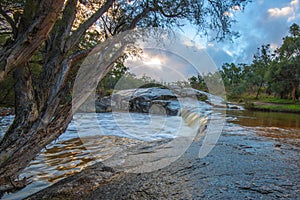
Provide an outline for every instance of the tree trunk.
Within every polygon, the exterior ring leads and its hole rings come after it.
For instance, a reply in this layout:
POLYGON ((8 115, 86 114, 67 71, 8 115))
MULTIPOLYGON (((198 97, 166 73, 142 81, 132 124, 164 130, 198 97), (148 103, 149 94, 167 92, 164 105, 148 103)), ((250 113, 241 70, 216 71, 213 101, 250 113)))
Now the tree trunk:
MULTIPOLYGON (((23 169, 27 166, 32 159, 48 144, 55 139, 62 133, 66 130, 67 126, 72 119, 71 104, 63 108, 56 113, 52 122, 51 122, 45 127, 41 119, 42 113, 39 115, 39 119, 32 123, 28 123, 27 119, 22 124, 18 123, 18 126, 14 126, 9 130, 8 134, 18 135, 19 137, 15 140, 13 145, 10 145, 4 149, 1 153, 0 178, 0 183, 2 186, 0 189, 0 195, 1 197, 1 192, 24 187, 26 184, 26 179, 19 181, 15 180, 23 169)), ((2 144, 1 149, 5 146, 7 140, 3 140, 2 144)))
POLYGON ((257 91, 257 93, 255 99, 258 99, 259 94, 262 86, 263 85, 263 81, 262 80, 257 91))
MULTIPOLYGON (((45 91, 49 91, 52 89, 51 85, 47 85, 46 88, 39 88, 33 84, 29 67, 26 64, 25 67, 17 67, 14 73, 14 76, 17 81, 15 88, 15 118, 12 124, 0 142, 0 194, 6 191, 13 190, 24 187, 26 184, 26 179, 20 181, 16 180, 21 172, 38 153, 48 144, 54 140, 65 131, 72 117, 71 100, 67 100, 64 98, 69 93, 71 85, 62 84, 59 91, 57 91, 56 95, 49 101, 49 92, 43 93, 45 95, 41 98, 39 89, 45 91)), ((51 63, 55 63, 58 65, 63 55, 61 55, 51 59, 51 63)))
MULTIPOLYGON (((49 35, 45 48, 43 63, 43 69, 39 80, 32 81, 29 67, 20 66, 10 68, 15 71, 15 78, 18 80, 15 88, 15 105, 16 109, 15 118, 13 123, 0 142, 0 198, 2 193, 11 189, 20 188, 26 186, 26 180, 16 180, 21 172, 40 151, 64 132, 72 118, 72 99, 70 99, 70 92, 73 87, 78 68, 74 63, 85 57, 92 50, 84 50, 74 53, 71 48, 76 44, 87 29, 112 6, 114 0, 107 0, 101 8, 72 34, 72 37, 69 37, 71 29, 70 22, 72 25, 76 13, 74 8, 78 5, 76 0, 68 0, 67 6, 61 20, 62 24, 68 21, 67 25, 56 26, 54 30, 49 35)), ((103 59, 97 67, 98 72, 93 74, 89 81, 96 82, 110 70, 114 61, 123 53, 124 47, 114 46, 122 35, 111 40, 106 40, 102 46, 103 49, 99 50, 99 46, 96 47, 96 52, 103 51, 103 59)), ((73 110, 75 110, 87 99, 89 95, 85 93, 75 96, 75 104, 73 104, 73 110)), ((138 15, 129 28, 134 27, 141 18, 147 12, 142 12, 143 15, 138 15)), ((8 69, 7 67, 2 68, 0 61, 0 74, 8 69)), ((93 70, 96 66, 91 66, 93 70)), ((45 37, 48 33, 41 36, 45 37)), ((54 0, 46 0, 50 2, 54 0)), ((125 42, 133 42, 130 40, 125 42)))
POLYGON ((294 82, 291 82, 292 89, 291 94, 293 102, 294 101, 296 101, 296 87, 294 82))
POLYGON ((47 38, 48 35, 55 23, 60 14, 62 8, 65 0, 45 0, 40 6, 40 2, 34 1, 26 1, 25 9, 24 14, 22 17, 17 37, 12 45, 7 45, 6 48, 0 51, 0 81, 4 80, 4 79, 8 72, 13 71, 17 66, 21 65, 29 60, 35 52, 47 38))

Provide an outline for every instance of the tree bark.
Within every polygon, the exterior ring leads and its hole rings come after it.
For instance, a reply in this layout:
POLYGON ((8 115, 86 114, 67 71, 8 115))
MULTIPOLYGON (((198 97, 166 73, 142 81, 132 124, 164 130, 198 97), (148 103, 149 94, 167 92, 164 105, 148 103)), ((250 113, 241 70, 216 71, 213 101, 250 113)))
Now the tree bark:
POLYGON ((257 93, 255 99, 258 99, 259 94, 262 86, 263 85, 263 81, 262 80, 257 91, 257 93))
POLYGON ((296 101, 296 86, 294 82, 291 82, 292 89, 291 94, 293 102, 294 101, 296 101))
POLYGON ((57 109, 55 114, 52 116, 54 120, 47 124, 46 128, 41 118, 37 120, 33 123, 27 125, 28 122, 24 122, 23 124, 17 124, 20 126, 11 128, 10 132, 14 134, 18 133, 19 137, 14 141, 14 145, 10 145, 2 154, 0 158, 1 159, 0 172, 0 184, 5 187, 0 188, 0 197, 1 193, 10 189, 22 188, 27 184, 26 180, 17 181, 15 180, 18 176, 22 169, 24 169, 35 156, 48 144, 57 138, 61 133, 65 131, 68 125, 72 118, 71 104, 69 101, 69 105, 64 106, 62 109, 57 109))
MULTIPOLYGON (((59 16, 63 6, 64 0, 44 0, 42 5, 40 9, 38 9, 36 13, 32 14, 34 16, 27 16, 25 13, 20 21, 27 21, 26 24, 27 24, 29 20, 30 26, 23 28, 21 25, 18 31, 19 32, 17 37, 13 44, 8 46, 0 52, 0 82, 6 77, 7 73, 13 71, 16 67, 21 65, 29 60, 35 52, 47 38, 48 35, 54 25, 56 21, 59 16)), ((28 1, 27 6, 29 7, 32 5, 28 5, 32 1, 28 1)))
MULTIPOLYGON (((0 143, 0 185, 5 185, 4 189, 24 186, 26 181, 16 182, 15 180, 20 173, 39 152, 48 144, 54 140, 65 131, 72 118, 72 103, 70 91, 73 87, 74 82, 78 69, 74 62, 85 57, 90 50, 75 53, 73 48, 89 27, 113 5, 114 0, 106 0, 102 7, 76 30, 72 32, 71 29, 76 12, 76 6, 77 0, 68 0, 65 7, 62 16, 62 20, 57 20, 65 0, 29 0, 25 2, 44 2, 39 13, 31 13, 32 22, 28 29, 17 37, 16 41, 10 50, 8 47, 5 54, 0 54, 0 82, 7 72, 15 69, 15 75, 18 80, 16 87, 16 115, 13 123, 0 143), (43 64, 42 72, 39 80, 32 82, 30 72, 29 67, 24 67, 24 63, 28 61, 35 51, 36 51, 46 39, 43 64)), ((100 47, 101 55, 100 62, 90 68, 95 70, 96 66, 98 71, 92 74, 88 81, 93 84, 98 82, 111 68, 113 63, 121 54, 127 42, 133 42, 125 40, 120 42, 123 36, 120 34, 112 40, 106 40, 100 47), (106 58, 110 56, 110 60, 106 58)), ((153 10, 146 7, 129 22, 125 28, 120 30, 124 31, 135 28, 139 21, 153 10)), ((78 95, 72 97, 75 102, 73 109, 74 111, 90 96, 86 93, 82 92, 78 95)), ((89 76, 92 72, 88 70, 89 76)), ((0 187, 0 193, 3 188, 0 187)))

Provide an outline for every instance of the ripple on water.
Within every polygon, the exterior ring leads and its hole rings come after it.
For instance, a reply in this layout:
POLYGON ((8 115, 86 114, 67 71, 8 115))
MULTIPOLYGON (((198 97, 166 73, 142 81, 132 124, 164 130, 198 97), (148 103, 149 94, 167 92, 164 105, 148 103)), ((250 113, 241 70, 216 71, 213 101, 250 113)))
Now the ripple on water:
MULTIPOLYGON (((170 138, 174 137, 174 130, 180 121, 176 117, 172 118, 173 124, 168 122, 164 122, 167 128, 163 129, 158 128, 158 134, 151 134, 149 123, 153 125, 148 115, 138 114, 131 114, 130 116, 135 122, 134 127, 121 121, 119 124, 115 124, 113 115, 104 113, 104 114, 96 114, 98 122, 103 130, 101 135, 95 135, 89 131, 91 127, 100 128, 94 123, 90 123, 88 115, 83 116, 85 123, 81 124, 80 129, 84 131, 84 134, 78 135, 78 124, 71 122, 66 132, 55 141, 42 150, 41 154, 35 158, 23 172, 20 178, 27 176, 32 183, 25 188, 13 194, 5 195, 3 199, 18 199, 23 198, 46 187, 55 182, 80 171, 87 166, 99 161, 104 160, 128 147, 141 143, 141 140, 156 140, 162 138, 170 138), (119 125, 126 126, 128 130, 136 129, 135 135, 120 131, 119 125), (143 130, 144 135, 141 138, 141 130, 143 130), (147 125, 149 129, 147 133, 147 125)), ((257 134, 260 134, 274 138, 279 137, 292 137, 299 138, 300 122, 300 118, 290 117, 285 116, 286 124, 283 119, 275 116, 270 117, 264 114, 256 114, 244 112, 240 113, 229 113, 228 123, 225 127, 225 132, 231 134, 247 134, 255 130, 257 134)), ((0 134, 2 137, 7 127, 13 122, 13 116, 0 117, 0 134)), ((125 117, 121 114, 117 114, 117 118, 125 117)))
MULTIPOLYGON (((98 119, 103 126, 101 128, 106 130, 105 134, 97 135, 90 131, 91 127, 99 129, 99 125, 95 125, 93 120, 89 120, 89 116, 86 117, 85 122, 80 129, 85 132, 79 136, 75 122, 71 122, 67 129, 68 130, 55 141, 48 145, 35 159, 31 161, 28 167, 24 170, 20 176, 20 178, 26 177, 31 183, 21 190, 14 193, 4 195, 2 199, 18 199, 23 198, 44 188, 66 177, 79 172, 84 168, 95 163, 106 159, 126 148, 133 146, 142 142, 141 140, 134 139, 133 137, 129 138, 129 135, 122 133, 116 124, 113 123, 114 118, 109 114, 97 114, 98 119)), ((13 116, 0 117, 0 134, 3 135, 13 120, 13 116)), ((165 137, 170 136, 171 132, 166 130, 166 133, 152 138, 152 140, 165 137)), ((135 120, 144 120, 149 116, 139 115, 134 115, 135 120)), ((137 123, 141 130, 145 123, 137 123)))

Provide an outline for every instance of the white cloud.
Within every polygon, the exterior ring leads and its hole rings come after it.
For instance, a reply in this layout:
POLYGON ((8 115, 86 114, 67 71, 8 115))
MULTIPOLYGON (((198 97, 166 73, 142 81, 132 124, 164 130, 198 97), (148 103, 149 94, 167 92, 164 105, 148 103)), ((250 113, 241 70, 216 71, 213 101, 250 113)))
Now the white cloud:
POLYGON ((224 16, 233 17, 234 16, 233 13, 227 11, 223 13, 224 16))
POLYGON ((228 50, 223 50, 231 57, 233 57, 233 53, 232 52, 228 50))
POLYGON ((242 9, 240 6, 236 5, 237 6, 232 6, 231 9, 233 11, 241 11, 242 9))
POLYGON ((231 18, 234 17, 234 16, 236 13, 241 11, 243 9, 239 6, 233 6, 228 10, 230 11, 226 11, 222 14, 225 16, 227 16, 231 18))
POLYGON ((271 43, 270 45, 270 49, 273 51, 277 49, 279 46, 279 45, 275 43, 271 43))
POLYGON ((293 6, 298 6, 299 2, 298 0, 292 0, 290 4, 293 6))
POLYGON ((288 4, 290 5, 280 8, 272 8, 268 9, 268 13, 270 17, 283 17, 287 16, 288 17, 288 21, 291 21, 295 19, 297 9, 298 9, 299 0, 293 0, 288 4))
POLYGON ((285 7, 281 8, 272 8, 268 10, 269 15, 273 17, 277 17, 291 15, 293 11, 293 8, 291 7, 285 7))

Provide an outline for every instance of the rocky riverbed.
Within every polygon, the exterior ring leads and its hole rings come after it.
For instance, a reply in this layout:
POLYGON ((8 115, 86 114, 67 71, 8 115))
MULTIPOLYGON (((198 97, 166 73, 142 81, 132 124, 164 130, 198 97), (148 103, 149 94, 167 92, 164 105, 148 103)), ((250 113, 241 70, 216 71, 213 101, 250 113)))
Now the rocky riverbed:
POLYGON ((151 112, 157 114, 165 114, 173 116, 177 115, 180 108, 185 107, 184 103, 187 99, 204 102, 212 106, 217 107, 227 107, 233 109, 240 109, 235 105, 225 104, 224 99, 206 92, 201 91, 191 88, 181 88, 173 86, 169 88, 159 88, 157 87, 132 89, 116 91, 110 96, 103 97, 98 95, 95 102, 91 101, 81 107, 81 111, 86 112, 92 112, 94 111, 99 112, 126 111, 142 113, 147 113, 151 112))
MULTIPOLYGON (((126 173, 122 165, 118 165, 98 163, 89 167, 81 172, 65 179, 27 198, 29 199, 141 199, 297 199, 300 195, 300 169, 299 156, 300 149, 299 145, 294 145, 300 143, 299 126, 294 129, 295 134, 291 143, 285 138, 272 138, 259 136, 259 129, 251 128, 231 122, 237 120, 235 117, 231 117, 225 127, 216 145, 210 153, 204 158, 198 158, 199 145, 201 147, 202 141, 195 141, 181 157, 169 165, 161 169, 147 173, 126 173)), ((117 161, 121 158, 118 156, 112 158, 110 163, 114 163, 113 160, 117 161)), ((137 148, 136 152, 141 154, 146 152, 140 150, 144 148, 137 148)))
MULTIPOLYGON (((84 107, 84 112, 74 116, 74 120, 57 141, 47 147, 31 164, 24 172, 23 176, 28 176, 33 183, 18 192, 4 195, 3 199, 17 199, 27 197, 27 199, 225 199, 297 199, 300 195, 300 163, 300 122, 299 115, 250 112, 239 109, 233 105, 225 106, 223 100, 202 92, 190 101, 191 90, 176 92, 159 88, 119 91, 117 97, 109 97, 104 105, 109 105, 113 99, 115 107, 100 113, 90 113, 88 107, 84 107), (207 138, 215 121, 223 115, 225 124, 222 132, 216 144, 207 138), (207 144, 215 146, 206 157, 199 158, 199 149, 207 144), (195 127, 190 122, 202 123, 200 127, 195 127), (197 100, 205 95, 204 102, 197 100), (228 110, 226 116, 224 115, 226 106, 228 110), (199 131, 201 135, 192 135, 199 131), (183 96, 185 101, 179 101, 183 96), (183 109, 191 110, 186 113, 183 109)), ((13 116, 6 116, 1 119, 2 133, 12 121, 13 116)))

